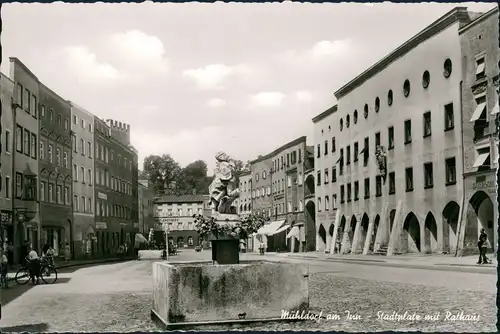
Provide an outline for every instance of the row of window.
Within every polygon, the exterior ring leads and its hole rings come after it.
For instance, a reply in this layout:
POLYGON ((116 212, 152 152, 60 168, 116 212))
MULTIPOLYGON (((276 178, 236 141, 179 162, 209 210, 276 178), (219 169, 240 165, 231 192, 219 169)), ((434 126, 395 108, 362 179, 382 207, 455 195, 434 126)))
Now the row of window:
MULTIPOLYGON (((175 211, 172 209, 168 209, 165 216, 170 217, 183 216, 183 209, 178 209, 175 211)), ((195 210, 191 209, 193 208, 188 208, 187 211, 187 215, 185 216, 191 216, 194 214, 195 210)), ((203 212, 203 208, 198 208, 196 211, 197 214, 202 214, 203 212)))
MULTIPOLYGON (((285 180, 281 179, 272 183, 272 186, 263 187, 252 190, 251 198, 256 198, 265 196, 269 196, 273 194, 278 194, 284 192, 285 188, 285 180)), ((299 173, 297 179, 293 179, 291 175, 287 175, 287 187, 292 187, 293 184, 302 185, 303 181, 302 173, 299 173)))
MULTIPOLYGON (((297 163, 301 163, 302 161, 302 152, 300 148, 296 151, 294 151, 286 154, 286 162, 285 160, 285 156, 284 154, 280 157, 273 160, 273 167, 271 168, 271 172, 273 173, 284 169, 286 165, 287 169, 290 165, 294 165, 297 163)), ((262 178, 264 181, 267 177, 267 171, 265 170, 260 174, 262 174, 262 178)), ((255 173, 255 181, 258 182, 259 180, 259 173, 255 173)))
MULTIPOLYGON (((17 95, 16 99, 20 107, 37 119, 37 113, 39 113, 40 118, 46 118, 46 109, 45 105, 37 103, 37 97, 19 83, 17 83, 17 95)), ((56 125, 62 126, 63 124, 62 118, 61 114, 57 113, 51 108, 48 111, 48 120, 52 122, 56 121, 56 125)), ((64 118, 64 129, 69 131, 69 122, 68 118, 64 118)))
POLYGON ((77 145, 77 139, 76 135, 72 135, 72 140, 73 152, 76 153, 79 151, 82 156, 86 156, 91 159, 92 157, 92 151, 93 151, 92 147, 92 143, 90 141, 86 142, 84 138, 80 138, 78 148, 77 145))
POLYGON ((131 183, 120 178, 119 177, 111 176, 107 169, 97 168, 95 170, 96 181, 95 179, 96 184, 107 187, 114 191, 129 195, 132 195, 132 185, 131 183))
POLYGON ((108 201, 100 199, 96 199, 96 216, 103 217, 109 217, 123 219, 131 219, 133 215, 131 208, 116 204, 108 203, 108 201))
POLYGON ((71 205, 70 200, 70 187, 62 185, 56 183, 41 181, 40 184, 40 190, 39 195, 40 201, 64 205, 71 205))
MULTIPOLYGON (((453 103, 450 103, 444 106, 444 115, 445 123, 444 131, 448 131, 454 129, 454 110, 453 103)), ((432 132, 432 122, 431 111, 423 113, 423 137, 425 138, 431 136, 432 132)), ((404 121, 404 143, 407 144, 411 143, 412 139, 412 135, 411 118, 404 121)), ((394 134, 394 126, 390 126, 388 129, 388 148, 389 150, 394 148, 395 141, 394 134)), ((375 133, 375 147, 380 147, 380 132, 375 133)), ((316 157, 321 159, 321 145, 317 143, 316 151, 316 157)), ((333 136, 331 141, 332 147, 332 153, 336 153, 336 140, 333 136)), ((358 143, 354 143, 354 161, 357 161, 358 143)), ((328 155, 328 141, 324 141, 324 155, 328 155)), ((347 159, 346 163, 350 164, 350 146, 347 146, 347 159)), ((478 107, 484 107, 482 98, 478 103, 478 107)), ((365 138, 365 148, 364 152, 366 152, 367 145, 367 138, 365 138)), ((342 155, 343 149, 341 149, 341 157, 342 155)))
MULTIPOLYGON (((16 151, 34 159, 37 159, 37 134, 33 133, 19 125, 16 125, 16 151)), ((11 147, 10 140, 10 132, 6 131, 6 147, 6 152, 11 152, 10 145, 11 147)))
POLYGON ((252 182, 252 180, 250 180, 247 182, 248 181, 242 182, 242 189, 244 192, 249 191, 251 190, 252 182))
MULTIPOLYGON (((92 133, 92 123, 88 122, 88 124, 85 119, 81 118, 80 119, 80 125, 82 129, 85 129, 91 133, 92 133)), ((78 125, 78 119, 77 115, 73 115, 72 117, 73 119, 73 123, 74 125, 78 125)))
POLYGON ((65 168, 69 168, 69 152, 57 146, 57 144, 53 144, 50 140, 40 139, 40 152, 39 154, 40 160, 46 161, 54 165, 54 152, 53 147, 56 146, 55 153, 55 164, 65 168), (46 141, 50 143, 46 146, 46 141), (63 152, 61 161, 61 151, 63 152))
POLYGON ((73 195, 73 208, 74 212, 89 213, 93 213, 92 198, 88 198, 84 196, 73 195))
MULTIPOLYGON (((340 203, 355 201, 359 201, 359 181, 354 181, 356 182, 340 186, 340 203)), ((455 157, 445 159, 445 184, 447 186, 456 184, 456 161, 455 157)), ((428 189, 433 188, 434 184, 433 162, 427 162, 423 164, 424 178, 423 189, 428 189)), ((413 167, 409 167, 405 169, 405 186, 406 192, 411 192, 414 190, 413 167)), ((396 194, 395 171, 388 173, 388 194, 392 195, 396 194)), ((382 196, 382 175, 375 176, 375 196, 378 197, 382 196)), ((370 178, 364 178, 364 199, 368 199, 370 196, 370 178)), ((329 196, 325 196, 324 210, 329 210, 330 206, 329 196)), ((336 209, 336 193, 332 197, 332 209, 336 209)), ((318 198, 318 207, 321 211, 321 198, 318 198)))
POLYGON ((73 164, 73 181, 76 182, 80 182, 83 184, 87 184, 92 187, 93 180, 92 173, 92 171, 89 167, 86 171, 85 167, 81 166, 79 167, 75 164, 73 164))
MULTIPOLYGON (((446 59, 444 63, 444 71, 443 73, 446 79, 451 75, 452 67, 452 63, 450 59, 446 59)), ((422 85, 424 89, 428 88, 430 84, 430 71, 424 70, 422 77, 422 85)), ((410 95, 411 87, 410 80, 406 79, 403 84, 403 94, 406 98, 410 95)), ((390 107, 393 103, 393 94, 392 90, 389 90, 387 96, 387 103, 390 107)), ((379 97, 375 97, 375 112, 378 113, 380 109, 380 101, 379 97)), ((368 118, 369 110, 368 104, 364 104, 364 119, 368 118)), ((358 112, 356 109, 353 113, 353 121, 355 125, 358 120, 358 112)), ((350 123, 350 115, 346 115, 345 122, 345 127, 349 129, 350 123)), ((340 127, 340 131, 342 131, 344 126, 344 121, 342 117, 339 122, 340 127)))
MULTIPOLYGON (((170 231, 175 230, 194 230, 194 223, 192 222, 188 222, 186 223, 182 222, 178 222, 175 224, 171 222, 169 222, 168 225, 168 227, 170 231)), ((188 245, 189 243, 189 238, 191 238, 190 236, 188 239, 188 245)))
MULTIPOLYGON (((114 150, 110 149, 104 145, 100 144, 97 141, 95 144, 95 155, 96 159, 106 163, 109 163, 109 161, 115 161, 115 154, 114 150)), ((132 168, 132 161, 123 156, 123 161, 121 154, 119 154, 118 153, 116 163, 117 161, 118 166, 126 168, 128 168, 131 172, 132 168)))

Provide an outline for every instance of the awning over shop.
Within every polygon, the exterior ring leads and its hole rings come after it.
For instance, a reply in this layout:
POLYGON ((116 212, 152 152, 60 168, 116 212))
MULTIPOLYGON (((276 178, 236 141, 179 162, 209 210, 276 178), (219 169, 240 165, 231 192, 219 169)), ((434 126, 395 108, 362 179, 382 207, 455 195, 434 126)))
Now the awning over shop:
POLYGON ((474 122, 481 118, 481 116, 485 111, 486 107, 486 103, 484 102, 479 104, 478 104, 470 120, 470 122, 474 122))
POLYGON ((491 113, 491 115, 495 115, 499 113, 500 113, 499 101, 498 103, 498 100, 494 107, 491 113))
POLYGON ((148 241, 142 234, 138 233, 136 234, 135 235, 135 244, 148 243, 148 241))
POLYGON ((473 168, 476 168, 482 166, 486 161, 490 155, 490 154, 488 151, 487 153, 483 153, 478 156, 473 166, 473 168))
POLYGON ((300 232, 299 228, 298 226, 294 226, 287 235, 286 237, 287 239, 293 237, 299 238, 300 232))
POLYGON ((262 235, 275 235, 273 234, 279 233, 277 231, 282 228, 285 223, 285 220, 281 220, 279 221, 274 221, 260 228, 257 232, 257 234, 262 235))
POLYGON ((275 231, 271 234, 267 234, 270 235, 274 235, 282 232, 288 229, 290 226, 291 225, 287 224, 285 225, 284 225, 275 231))

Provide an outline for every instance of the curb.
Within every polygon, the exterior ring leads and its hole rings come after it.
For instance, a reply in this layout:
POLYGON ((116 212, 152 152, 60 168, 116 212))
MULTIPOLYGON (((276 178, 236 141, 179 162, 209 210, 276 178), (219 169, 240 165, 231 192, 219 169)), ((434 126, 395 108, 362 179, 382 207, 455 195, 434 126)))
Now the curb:
POLYGON ((320 261, 347 263, 351 263, 365 265, 377 265, 385 267, 428 270, 448 271, 472 273, 491 274, 497 274, 493 269, 496 269, 496 266, 492 265, 481 266, 477 265, 461 264, 410 264, 403 262, 400 263, 382 260, 362 259, 349 259, 327 258, 322 258, 311 256, 300 256, 288 255, 287 258, 298 259, 314 259, 320 261))
MULTIPOLYGON (((98 264, 111 263, 120 262, 124 262, 136 259, 132 257, 125 257, 127 258, 101 259, 91 260, 87 262, 80 263, 76 263, 62 264, 61 265, 56 267, 56 270, 73 267, 83 266, 87 265, 98 264)), ((14 273, 13 277, 7 277, 7 281, 14 281, 17 270, 16 273, 14 273)))

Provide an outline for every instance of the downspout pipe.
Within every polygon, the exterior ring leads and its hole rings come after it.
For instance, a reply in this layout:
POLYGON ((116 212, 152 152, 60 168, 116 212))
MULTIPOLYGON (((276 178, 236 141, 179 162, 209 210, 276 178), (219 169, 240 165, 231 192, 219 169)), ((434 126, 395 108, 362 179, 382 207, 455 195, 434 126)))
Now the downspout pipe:
POLYGON ((459 111, 460 109, 460 119, 462 123, 461 140, 461 146, 462 162, 461 166, 462 172, 462 196, 461 211, 461 215, 460 213, 461 218, 459 222, 459 227, 457 235, 457 244, 455 252, 455 257, 459 256, 458 255, 461 246, 463 251, 463 243, 460 242, 461 238, 462 227, 464 223, 464 219, 465 219, 467 219, 465 214, 465 218, 464 217, 464 213, 466 213, 465 206, 465 195, 466 193, 464 184, 465 184, 464 166, 465 158, 464 142, 463 125, 463 115, 464 117, 463 108, 463 104, 462 100, 463 96, 463 80, 461 80, 459 84, 459 88, 460 106, 459 111))

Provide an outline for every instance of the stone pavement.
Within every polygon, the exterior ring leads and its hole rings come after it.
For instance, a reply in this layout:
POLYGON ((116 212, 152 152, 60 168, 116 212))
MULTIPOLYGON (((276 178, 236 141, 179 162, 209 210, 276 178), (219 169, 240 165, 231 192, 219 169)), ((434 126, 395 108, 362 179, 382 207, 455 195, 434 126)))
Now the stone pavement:
MULTIPOLYGON (((56 262, 56 269, 68 268, 69 267, 82 266, 94 264, 107 263, 119 262, 123 261, 127 261, 135 259, 135 255, 134 257, 108 258, 93 259, 83 260, 77 260, 65 261, 61 260, 56 262)), ((7 277, 8 281, 14 280, 17 272, 20 268, 20 265, 9 266, 7 277)))
POLYGON ((488 258, 493 262, 491 264, 481 265, 477 265, 478 255, 474 255, 461 257, 457 257, 450 255, 413 254, 391 256, 361 255, 343 254, 345 255, 334 254, 334 255, 316 252, 294 253, 273 253, 271 252, 266 254, 274 256, 284 257, 327 260, 343 262, 375 262, 393 264, 399 264, 407 266, 448 266, 471 267, 482 267, 495 269, 497 266, 496 254, 488 254, 488 258))
MULTIPOLYGON (((294 330, 347 331, 361 332, 417 330, 460 332, 488 332, 496 330, 496 276, 463 272, 450 272, 431 270, 370 266, 354 263, 314 260, 309 260, 310 272, 309 290, 312 312, 341 315, 340 320, 307 321, 296 323, 279 322, 243 327, 237 329, 252 331, 294 330), (395 311, 401 313, 407 312, 423 315, 441 313, 439 320, 405 321, 382 320, 377 318, 378 311, 390 314, 395 311), (445 317, 448 311, 454 314, 461 310, 467 314, 479 316, 477 321, 447 321, 445 317), (363 317, 359 320, 347 319, 346 311, 363 317)), ((60 278, 55 284, 28 285, 22 286, 14 285, 9 289, 1 292, 4 308, 0 326, 3 332, 110 332, 158 331, 156 324, 151 321, 150 312, 152 301, 152 261, 129 261, 101 265, 61 269, 60 278)), ((197 261, 210 258, 211 252, 185 252, 171 259, 197 261)), ((225 331, 229 327, 215 326, 195 329, 225 331)), ((301 260, 270 255, 269 258, 292 262, 301 260)), ((242 258, 261 258, 257 254, 242 255, 242 258)))

